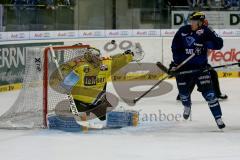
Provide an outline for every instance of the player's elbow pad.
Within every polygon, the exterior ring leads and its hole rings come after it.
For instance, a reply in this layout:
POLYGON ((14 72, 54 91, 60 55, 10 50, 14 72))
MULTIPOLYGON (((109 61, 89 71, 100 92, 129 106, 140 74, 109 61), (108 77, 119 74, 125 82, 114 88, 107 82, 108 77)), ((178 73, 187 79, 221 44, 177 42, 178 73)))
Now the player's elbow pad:
POLYGON ((218 38, 218 41, 217 39, 215 50, 220 50, 223 46, 223 39, 222 38, 218 38))
POLYGON ((215 48, 213 49, 218 50, 222 49, 223 45, 223 39, 219 37, 218 36, 215 42, 215 48))
POLYGON ((206 47, 209 49, 216 50, 220 50, 223 46, 223 42, 222 38, 218 38, 218 40, 217 38, 215 42, 211 42, 211 41, 206 42, 206 47))
POLYGON ((219 49, 223 48, 224 43, 223 45, 223 39, 221 37, 220 40, 219 49))

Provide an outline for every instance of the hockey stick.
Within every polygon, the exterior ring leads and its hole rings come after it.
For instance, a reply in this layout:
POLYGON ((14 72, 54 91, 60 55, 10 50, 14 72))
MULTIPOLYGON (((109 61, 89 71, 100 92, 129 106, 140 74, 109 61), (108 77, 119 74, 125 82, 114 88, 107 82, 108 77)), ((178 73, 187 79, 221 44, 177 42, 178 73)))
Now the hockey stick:
POLYGON ((157 66, 166 73, 171 75, 172 76, 176 76, 181 75, 194 73, 201 72, 205 72, 209 70, 218 68, 229 67, 236 65, 240 65, 240 62, 223 65, 220 65, 207 68, 202 69, 190 70, 183 71, 172 74, 169 73, 165 70, 167 69, 164 65, 159 62, 158 61, 157 66))
MULTIPOLYGON (((73 97, 71 93, 67 91, 67 98, 69 102, 71 111, 74 117, 74 118, 78 124, 84 127, 98 129, 100 129, 104 127, 102 124, 93 124, 88 122, 84 120, 82 120, 82 115, 84 114, 79 113, 75 103, 73 97)), ((60 69, 60 67, 56 57, 56 55, 52 46, 50 44, 49 48, 54 62, 57 68, 60 78, 63 80, 64 78, 60 69)))
MULTIPOLYGON (((141 99, 145 96, 155 88, 161 83, 165 80, 171 77, 172 77, 172 75, 168 75, 166 76, 159 81, 148 90, 142 94, 142 95, 137 98, 133 100, 134 105, 135 104, 141 99)), ((175 71, 176 71, 180 68, 195 56, 195 53, 193 54, 186 59, 180 64, 176 67, 175 71)))
POLYGON ((173 76, 181 75, 194 73, 201 72, 207 72, 209 70, 219 68, 228 67, 236 65, 240 65, 240 62, 236 63, 235 63, 223 65, 216 66, 207 68, 201 70, 201 69, 194 70, 190 70, 184 71, 177 73, 174 75, 173 76))
POLYGON ((160 62, 157 62, 156 64, 163 72, 168 73, 168 71, 169 69, 160 62))
POLYGON ((232 66, 237 65, 240 67, 240 61, 238 62, 229 64, 216 66, 210 68, 219 68, 228 67, 232 66))

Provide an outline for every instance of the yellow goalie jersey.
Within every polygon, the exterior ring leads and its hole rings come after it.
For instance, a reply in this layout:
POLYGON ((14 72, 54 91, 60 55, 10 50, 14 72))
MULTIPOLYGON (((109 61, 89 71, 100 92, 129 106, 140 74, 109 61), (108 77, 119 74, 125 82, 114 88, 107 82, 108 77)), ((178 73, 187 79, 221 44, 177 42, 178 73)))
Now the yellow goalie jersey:
POLYGON ((84 57, 78 57, 60 66, 60 68, 64 76, 64 80, 61 80, 64 82, 59 82, 61 86, 62 86, 66 89, 70 90, 72 95, 74 99, 82 102, 86 104, 92 104, 105 92, 106 88, 107 80, 110 76, 133 60, 133 55, 129 53, 125 54, 120 54, 106 58, 103 57, 99 58, 99 64, 92 62, 94 63, 92 63, 84 57))

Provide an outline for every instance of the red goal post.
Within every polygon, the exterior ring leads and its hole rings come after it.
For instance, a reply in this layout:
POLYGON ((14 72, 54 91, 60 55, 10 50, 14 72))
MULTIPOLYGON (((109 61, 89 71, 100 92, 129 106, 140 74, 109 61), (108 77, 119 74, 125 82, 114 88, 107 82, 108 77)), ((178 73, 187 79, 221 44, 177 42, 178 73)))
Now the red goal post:
MULTIPOLYGON (((58 50, 59 51, 67 51, 66 54, 76 53, 74 51, 83 49, 87 49, 91 47, 88 45, 75 45, 73 46, 50 46, 44 49, 44 61, 43 66, 44 71, 43 78, 43 126, 46 127, 47 127, 47 123, 48 105, 48 94, 49 82, 48 84, 49 78, 49 70, 48 66, 49 62, 49 53, 51 52, 51 48, 56 54, 58 50)), ((78 55, 81 56, 82 54, 82 52, 76 52, 80 54, 78 55)), ((73 59, 76 56, 72 56, 73 59)))

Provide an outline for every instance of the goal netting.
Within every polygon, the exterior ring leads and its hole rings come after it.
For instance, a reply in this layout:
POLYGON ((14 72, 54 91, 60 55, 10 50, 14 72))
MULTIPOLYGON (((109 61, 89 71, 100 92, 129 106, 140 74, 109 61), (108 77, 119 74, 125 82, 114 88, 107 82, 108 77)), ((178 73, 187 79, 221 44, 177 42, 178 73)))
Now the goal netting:
POLYGON ((51 52, 54 51, 58 61, 59 65, 63 64, 77 57, 81 56, 89 50, 90 46, 86 45, 79 45, 77 46, 67 46, 51 47, 43 48, 30 47, 26 49, 26 54, 25 69, 24 76, 22 84, 22 88, 18 95, 17 99, 11 107, 5 113, 0 116, 0 128, 18 129, 35 128, 47 127, 47 114, 54 114, 56 106, 59 102, 68 98, 64 92, 60 92, 55 88, 49 85, 50 81, 51 74, 57 70, 56 63, 54 63, 53 59, 51 52))

